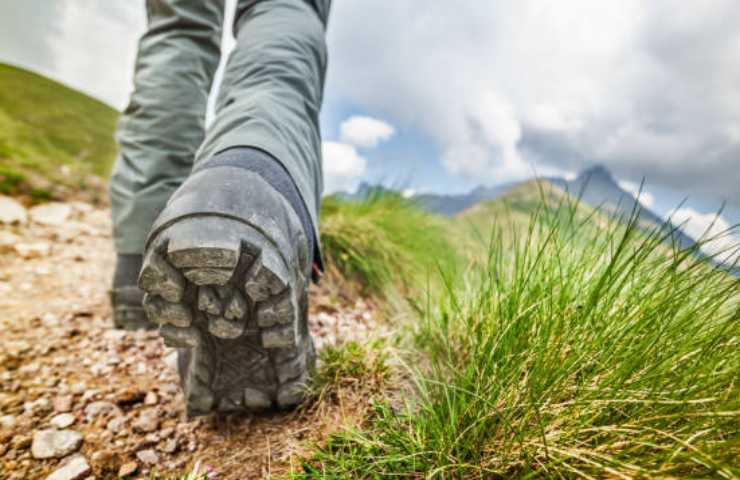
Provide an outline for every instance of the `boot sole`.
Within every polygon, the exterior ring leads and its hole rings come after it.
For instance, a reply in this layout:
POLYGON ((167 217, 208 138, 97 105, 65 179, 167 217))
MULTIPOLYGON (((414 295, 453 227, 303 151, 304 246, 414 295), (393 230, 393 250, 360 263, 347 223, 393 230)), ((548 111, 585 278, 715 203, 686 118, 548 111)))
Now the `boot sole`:
POLYGON ((229 413, 252 412, 275 408, 289 408, 300 404, 304 397, 309 373, 315 361, 314 347, 307 328, 307 282, 299 268, 289 265, 271 240, 257 229, 243 221, 219 215, 201 214, 181 218, 162 229, 149 243, 138 285, 145 291, 144 307, 150 320, 159 326, 159 332, 167 345, 184 350, 181 377, 188 416, 204 415, 216 412, 229 413))

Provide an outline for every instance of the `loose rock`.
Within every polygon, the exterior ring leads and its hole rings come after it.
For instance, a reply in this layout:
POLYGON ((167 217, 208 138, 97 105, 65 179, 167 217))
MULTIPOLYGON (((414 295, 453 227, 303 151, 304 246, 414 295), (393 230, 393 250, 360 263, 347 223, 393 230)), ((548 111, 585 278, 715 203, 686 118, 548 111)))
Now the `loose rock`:
POLYGON ((71 411, 72 407, 73 399, 73 395, 64 395, 56 397, 52 400, 54 410, 57 412, 63 413, 71 411))
POLYGON ((90 389, 84 391, 80 399, 80 402, 84 404, 93 399, 100 393, 97 389, 90 389))
POLYGON ((26 209, 17 201, 9 197, 0 195, 0 223, 5 224, 15 224, 13 223, 23 224, 27 222, 28 216, 26 209))
POLYGON ((4 415, 0 416, 0 427, 1 427, 8 430, 12 430, 15 426, 17 423, 16 417, 13 415, 7 414, 9 415, 4 415))
POLYGON ((126 477, 132 475, 136 472, 138 468, 138 464, 133 461, 122 464, 118 472, 118 477, 126 477))
POLYGON ((25 412, 33 414, 43 412, 49 411, 52 407, 51 402, 46 398, 41 397, 33 401, 24 403, 23 407, 25 412))
MULTIPOLYGON (((120 466, 120 454, 111 449, 105 449, 94 452, 90 458, 94 469, 100 471, 112 471, 120 466)), ((104 444, 106 443, 103 439, 104 444)))
POLYGON ((33 222, 45 225, 54 226, 59 226, 65 223, 72 212, 72 208, 68 204, 57 202, 51 202, 33 207, 29 211, 30 217, 33 222))
POLYGON ((52 474, 48 476, 46 480, 77 480, 82 478, 91 472, 90 466, 84 456, 78 454, 71 457, 64 463, 62 467, 54 471, 52 474))
POLYGON ((55 416, 50 420, 50 425, 58 429, 64 429, 70 426, 76 421, 75 416, 69 413, 63 413, 55 416))
POLYGON ((9 232, 5 231, 0 231, 0 253, 10 252, 14 250, 14 246, 21 241, 20 237, 9 232))
POLYGON ((152 391, 151 391, 146 394, 144 401, 145 405, 156 405, 159 401, 158 397, 156 393, 152 391))
POLYGON ((60 431, 48 429, 38 431, 34 434, 31 449, 32 456, 37 459, 56 458, 60 458, 76 451, 80 448, 83 438, 81 434, 75 431, 67 430, 60 431))
POLYGON ((135 431, 142 432, 152 432, 158 429, 159 423, 159 415, 156 409, 149 409, 141 412, 137 420, 133 423, 133 427, 135 431))
POLYGON ((82 394, 86 393, 87 387, 85 383, 83 382, 77 382, 71 386, 71 392, 74 394, 82 394))
POLYGON ((89 404, 85 409, 85 414, 88 420, 88 421, 92 421, 100 417, 109 415, 115 412, 120 412, 117 406, 110 402, 104 401, 97 401, 89 404))
POLYGON ((109 421, 106 427, 109 431, 116 433, 120 432, 126 424, 126 420, 124 416, 120 416, 114 418, 109 421))
POLYGON ((144 463, 153 465, 159 463, 159 458, 157 454, 153 449, 149 449, 139 451, 136 455, 138 459, 144 463))
POLYGON ((175 452, 177 450, 178 446, 177 440, 173 438, 166 441, 164 443, 161 447, 161 450, 166 453, 171 454, 175 452))
POLYGON ((69 203, 72 208, 79 213, 83 214, 87 214, 91 213, 94 209, 94 207, 88 203, 78 201, 74 201, 69 203))
POLYGON ((137 388, 133 386, 120 391, 116 397, 116 402, 119 406, 124 407, 131 406, 144 401, 145 397, 145 393, 137 388))
POLYGON ((50 255, 51 248, 49 244, 44 242, 36 242, 34 243, 24 243, 16 244, 14 248, 17 254, 21 257, 27 259, 43 257, 50 255))
POLYGON ((16 450, 26 449, 31 443, 31 438, 26 435, 17 435, 12 438, 11 442, 11 446, 16 450))

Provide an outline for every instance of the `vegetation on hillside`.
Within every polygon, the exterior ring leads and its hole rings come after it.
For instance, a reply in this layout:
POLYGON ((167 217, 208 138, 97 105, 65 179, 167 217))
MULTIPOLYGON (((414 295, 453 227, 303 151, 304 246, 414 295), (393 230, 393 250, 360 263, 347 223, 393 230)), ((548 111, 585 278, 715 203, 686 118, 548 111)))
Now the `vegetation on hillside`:
POLYGON ((61 197, 71 192, 84 191, 97 195, 102 191, 104 184, 100 178, 108 175, 116 150, 113 134, 118 114, 115 110, 99 101, 44 77, 16 67, 0 64, 0 194, 28 195, 35 200, 43 200, 52 197, 61 197))
MULTIPOLYGON (((632 477, 735 477, 739 475, 740 379, 740 283, 736 279, 697 260, 690 250, 669 251, 660 230, 645 234, 636 227, 634 219, 626 225, 596 218, 565 198, 556 207, 539 204, 522 227, 512 229, 510 220, 493 224, 486 262, 461 284, 450 283, 446 294, 432 300, 415 328, 415 345, 425 361, 415 362, 416 396, 403 405, 381 401, 363 428, 333 436, 293 477, 298 478, 377 478, 386 476, 420 478, 632 477)), ((504 200, 491 208, 517 212, 518 198, 507 207, 504 200)))
POLYGON ((455 267, 456 252, 447 235, 450 226, 441 218, 423 211, 411 202, 392 192, 375 192, 360 200, 343 200, 336 197, 328 197, 323 200, 320 218, 322 244, 327 270, 343 281, 355 282, 367 294, 388 294, 388 288, 409 293, 431 276, 436 276, 439 269, 448 270, 455 267))

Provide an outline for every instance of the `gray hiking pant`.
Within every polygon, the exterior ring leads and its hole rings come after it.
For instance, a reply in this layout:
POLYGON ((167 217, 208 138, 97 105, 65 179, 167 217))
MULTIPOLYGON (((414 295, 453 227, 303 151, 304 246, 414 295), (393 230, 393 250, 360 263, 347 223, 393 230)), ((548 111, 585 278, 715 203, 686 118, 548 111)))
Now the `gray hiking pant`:
POLYGON ((134 93, 120 119, 117 135, 120 151, 114 167, 110 183, 114 243, 118 254, 142 254, 149 229, 171 195, 188 176, 195 163, 207 161, 217 153, 233 147, 252 147, 265 151, 281 163, 294 181, 311 217, 317 239, 317 217, 322 187, 321 152, 319 117, 327 59, 325 31, 331 0, 239 0, 233 27, 237 43, 229 58, 217 100, 215 121, 205 130, 205 114, 208 95, 220 57, 220 44, 224 14, 224 0, 147 0, 148 30, 140 40, 134 80, 134 93))

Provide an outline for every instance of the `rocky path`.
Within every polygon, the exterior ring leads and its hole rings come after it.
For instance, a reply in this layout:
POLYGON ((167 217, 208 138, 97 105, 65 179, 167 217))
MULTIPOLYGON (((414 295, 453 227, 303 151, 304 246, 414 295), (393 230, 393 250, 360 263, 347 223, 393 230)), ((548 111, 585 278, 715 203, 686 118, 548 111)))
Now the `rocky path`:
MULTIPOLYGON (((286 471, 312 441, 320 440, 330 432, 356 422, 367 399, 342 395, 313 404, 295 412, 233 418, 186 418, 174 368, 175 352, 165 347, 155 332, 124 332, 111 329, 107 292, 113 259, 108 211, 80 203, 55 203, 27 210, 9 198, 0 196, 0 479, 36 479, 137 478, 158 472, 181 473, 191 471, 196 463, 210 465, 220 478, 266 478, 286 471)), ((320 347, 342 338, 364 338, 377 328, 372 311, 363 301, 341 302, 319 288, 312 292, 311 327, 320 347)))

